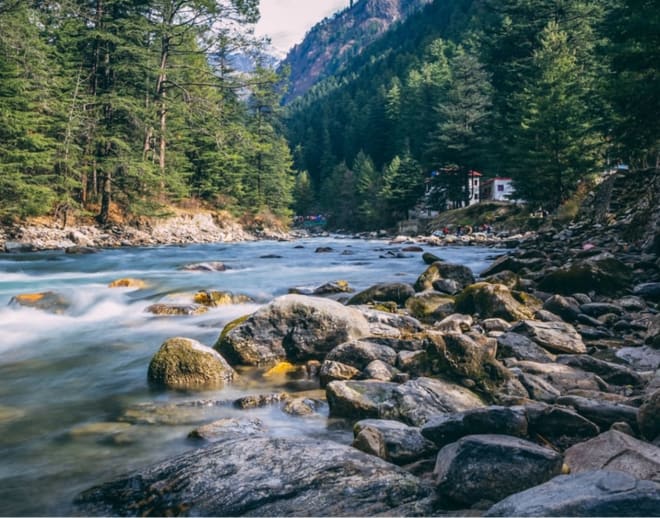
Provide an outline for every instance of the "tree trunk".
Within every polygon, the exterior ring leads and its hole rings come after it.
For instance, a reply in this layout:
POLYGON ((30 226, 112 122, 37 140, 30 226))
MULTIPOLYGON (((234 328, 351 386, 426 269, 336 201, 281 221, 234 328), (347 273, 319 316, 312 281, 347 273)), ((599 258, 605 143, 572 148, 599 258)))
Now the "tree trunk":
POLYGON ((102 194, 101 203, 101 207, 100 212, 98 216, 98 220, 101 224, 105 224, 109 221, 109 217, 111 198, 111 182, 112 180, 110 172, 105 172, 103 176, 102 194))

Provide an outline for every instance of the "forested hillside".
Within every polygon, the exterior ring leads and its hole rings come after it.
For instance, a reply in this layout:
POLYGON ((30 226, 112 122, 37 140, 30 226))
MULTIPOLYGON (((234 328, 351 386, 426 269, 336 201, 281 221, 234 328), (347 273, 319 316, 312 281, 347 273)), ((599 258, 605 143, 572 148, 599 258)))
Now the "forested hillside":
POLYGON ((280 79, 264 68, 249 76, 232 73, 229 57, 238 51, 246 53, 255 45, 247 29, 258 17, 258 0, 77 0, 25 2, 20 0, 1 0, 0 9, 0 217, 5 220, 49 213, 66 219, 67 214, 94 214, 102 224, 113 216, 156 215, 165 204, 193 198, 215 207, 243 212, 267 209, 281 215, 289 210, 292 181, 291 158, 287 145, 276 129, 279 101, 274 86, 280 79))
POLYGON ((296 187, 298 211, 324 210, 335 225, 350 228, 371 228, 388 225, 405 216, 420 195, 431 170, 457 171, 455 178, 450 174, 440 175, 447 191, 470 170, 476 169, 488 176, 512 176, 518 193, 532 205, 554 210, 572 194, 582 179, 621 162, 634 166, 657 166, 660 130, 659 117, 660 11, 653 0, 437 0, 367 48, 339 75, 323 81, 289 108, 288 133, 299 174, 296 187))
POLYGON ((307 34, 302 42, 291 49, 282 64, 282 68, 289 69, 288 91, 284 99, 290 101, 305 93, 316 83, 339 72, 366 47, 375 41, 394 24, 404 19, 433 0, 353 0, 347 9, 343 10, 315 25, 307 34))

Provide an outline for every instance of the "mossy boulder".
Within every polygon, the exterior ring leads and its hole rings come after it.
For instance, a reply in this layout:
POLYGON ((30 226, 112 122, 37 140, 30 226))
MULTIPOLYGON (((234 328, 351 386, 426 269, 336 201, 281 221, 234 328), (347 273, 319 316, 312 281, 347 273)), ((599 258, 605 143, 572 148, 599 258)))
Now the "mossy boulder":
POLYGON ((565 295, 577 293, 588 293, 592 291, 598 294, 614 296, 623 292, 630 288, 632 280, 632 273, 631 268, 607 252, 583 260, 574 262, 545 275, 539 280, 538 288, 543 291, 565 295))
POLYGON ((414 290, 409 284, 401 283, 380 283, 358 293, 348 301, 348 305, 359 305, 373 303, 385 303, 390 302, 395 303, 399 306, 403 306, 408 298, 414 294, 414 290))
POLYGON ((515 321, 525 319, 532 319, 534 314, 534 309, 526 307, 514 298, 509 288, 501 284, 492 284, 485 282, 479 282, 467 287, 456 298, 456 311, 469 314, 477 314, 482 318, 501 318, 507 321, 515 321))
POLYGON ((240 322, 231 322, 223 331, 218 341, 214 347, 233 364, 256 365, 267 365, 286 360, 296 363, 312 360, 323 360, 326 354, 336 346, 344 342, 368 336, 370 332, 369 324, 363 314, 357 310, 328 299, 298 295, 286 295, 276 299, 240 322))
POLYGON ((421 320, 426 320, 430 318, 437 319, 441 319, 454 313, 455 306, 453 298, 442 293, 430 290, 419 293, 417 293, 406 301, 406 307, 410 312, 412 316, 421 320))
POLYGON ((441 279, 447 279, 456 281, 462 287, 469 285, 475 281, 472 271, 466 266, 439 261, 432 264, 422 273, 415 283, 414 287, 417 292, 428 290, 433 288, 433 283, 441 279))
POLYGON ((241 304, 253 302, 253 299, 246 295, 240 294, 234 294, 225 291, 209 290, 201 290, 194 295, 194 303, 209 307, 213 307, 226 305, 241 304))
POLYGON ((151 384, 167 388, 188 390, 197 389, 210 389, 219 388, 226 383, 233 381, 236 375, 235 371, 217 351, 194 340, 180 337, 166 340, 151 361, 148 370, 148 380, 151 384))

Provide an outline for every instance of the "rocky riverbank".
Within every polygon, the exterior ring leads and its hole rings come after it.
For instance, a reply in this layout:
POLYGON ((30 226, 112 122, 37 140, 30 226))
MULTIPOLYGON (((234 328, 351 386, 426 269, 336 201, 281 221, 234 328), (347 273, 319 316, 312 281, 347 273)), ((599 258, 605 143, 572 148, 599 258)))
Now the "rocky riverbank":
POLYGON ((25 224, 0 229, 0 251, 11 252, 19 252, 60 249, 76 252, 83 248, 108 248, 138 246, 173 245, 200 243, 251 241, 259 239, 292 239, 296 234, 283 229, 265 227, 257 228, 248 228, 232 218, 208 212, 184 213, 161 219, 153 219, 136 226, 115 224, 103 227, 89 224, 73 225, 63 229, 60 225, 49 222, 38 224, 25 224))
MULTIPOLYGON (((516 253, 500 257, 476 280, 469 269, 424 255, 427 266, 415 284, 379 284, 354 295, 345 283, 323 285, 310 295, 288 294, 225 326, 213 348, 185 339, 168 340, 149 365, 149 382, 159 387, 195 390, 210 383, 241 383, 239 372, 247 367, 288 379, 291 391, 251 396, 232 402, 246 417, 205 423, 190 434, 205 447, 86 491, 76 499, 77 512, 88 515, 384 515, 589 516, 657 516, 660 512, 660 226, 657 177, 628 174, 603 185, 574 225, 521 239, 516 253), (264 405, 303 419, 326 409, 332 421, 341 420, 353 427, 353 444, 273 437, 249 412, 264 405), (639 193, 641 179, 653 188, 639 193), (293 387, 323 389, 297 393, 293 387)), ((229 404, 201 400, 199 404, 229 404)))

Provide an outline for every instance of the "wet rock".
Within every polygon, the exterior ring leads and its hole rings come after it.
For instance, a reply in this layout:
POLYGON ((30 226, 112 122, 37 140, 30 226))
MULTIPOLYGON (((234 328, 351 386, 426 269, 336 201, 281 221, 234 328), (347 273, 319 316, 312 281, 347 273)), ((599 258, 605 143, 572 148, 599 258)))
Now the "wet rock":
POLYGON ((0 405, 0 425, 9 423, 22 418, 26 415, 26 411, 20 408, 2 405, 0 405))
POLYGON ((356 340, 343 343, 332 349, 326 356, 326 360, 338 362, 354 367, 361 371, 371 362, 375 360, 380 360, 390 365, 395 365, 397 357, 396 351, 390 347, 373 342, 364 340, 356 340))
POLYGON ((573 446, 565 452, 565 461, 573 474, 588 471, 602 470, 623 472, 637 479, 660 482, 660 448, 651 444, 636 439, 624 433, 612 430, 604 433, 590 440, 573 446))
POLYGON ((575 389, 598 390, 607 389, 608 387, 606 383, 596 375, 575 368, 559 364, 511 360, 507 362, 507 367, 517 367, 526 374, 533 375, 549 384, 559 392, 563 394, 575 389))
POLYGON ((562 456, 554 451, 522 439, 503 435, 470 435, 446 446, 439 451, 434 472, 438 484, 437 489, 439 493, 465 505, 470 505, 481 500, 496 502, 510 495, 545 482, 562 472, 562 456))
POLYGON ((435 255, 429 252, 425 252, 422 256, 422 258, 425 264, 430 265, 436 262, 440 262, 443 260, 442 259, 435 255))
POLYGON ((406 300, 405 306, 410 312, 412 316, 421 320, 443 318, 454 313, 455 306, 453 298, 449 297, 442 293, 431 290, 417 293, 406 300))
POLYGON ((533 311, 516 300, 509 289, 503 285, 481 282, 472 285, 468 287, 456 297, 456 311, 469 314, 477 314, 482 318, 501 318, 507 321, 513 321, 533 318, 533 311))
POLYGON ((49 291, 45 292, 20 294, 12 297, 9 302, 9 306, 15 307, 18 306, 32 308, 56 314, 62 314, 70 307, 70 303, 61 295, 55 292, 49 291))
POLYGON ((298 362, 314 359, 322 360, 328 352, 341 343, 360 338, 370 334, 369 324, 360 311, 327 299, 297 295, 287 295, 276 299, 233 327, 230 331, 222 333, 215 346, 230 362, 251 365, 258 365, 271 363, 285 359, 298 362))
POLYGON ((166 404, 144 403, 134 405, 124 411, 118 419, 119 421, 133 424, 167 426, 192 425, 200 424, 209 421, 206 412, 208 407, 218 406, 219 402, 213 401, 201 401, 199 402, 190 402, 175 404, 166 404))
POLYGON ((78 439, 86 437, 93 437, 102 440, 106 440, 126 432, 133 428, 132 424, 125 422, 94 422, 92 423, 87 423, 73 427, 69 432, 68 436, 73 439, 78 439))
POLYGON ((600 303, 592 302, 593 303, 582 304, 580 307, 580 311, 585 314, 596 318, 600 317, 605 314, 612 313, 617 315, 621 315, 623 311, 621 307, 615 304, 599 302, 600 303))
POLYGON ((380 457, 389 462, 399 465, 404 465, 435 454, 438 450, 437 446, 423 437, 419 428, 409 426, 397 421, 368 419, 357 422, 353 428, 354 437, 353 447, 370 454, 380 457))
POLYGON ((160 316, 195 316, 208 312, 208 307, 198 304, 180 304, 159 303, 148 306, 144 311, 160 316))
POLYGON ((326 386, 326 394, 330 410, 330 415, 334 417, 344 417, 360 419, 367 418, 376 418, 380 416, 380 407, 382 403, 392 400, 394 391, 398 385, 394 383, 371 381, 333 381, 326 386))
POLYGON ((567 295, 579 292, 594 292, 605 295, 616 295, 629 288, 631 280, 631 271, 628 266, 607 252, 582 260, 576 261, 547 274, 539 281, 538 286, 540 290, 567 295))
POLYGON ((86 255, 98 253, 99 249, 88 246, 84 246, 76 245, 65 248, 65 253, 69 255, 86 255))
POLYGON ((660 435, 660 389, 657 389, 646 397, 638 412, 637 420, 640 431, 644 437, 651 441, 660 435))
POLYGON ((584 441, 599 434, 601 429, 595 424, 568 407, 536 403, 525 407, 528 423, 528 432, 530 437, 549 442, 559 449, 563 450, 573 445, 584 441))
POLYGON ((276 254, 267 254, 259 256, 260 259, 281 259, 283 256, 276 254))
POLYGON ((623 421, 631 425, 633 429, 637 429, 637 408, 627 405, 601 400, 590 399, 578 396, 572 396, 563 396, 557 400, 557 404, 565 405, 573 407, 577 412, 596 424, 603 430, 609 429, 614 423, 623 421))
POLYGON ((334 251, 334 249, 330 247, 317 247, 315 251, 315 253, 329 253, 334 251))
POLYGON ((313 295, 320 296, 342 293, 350 293, 356 291, 344 280, 338 280, 338 281, 326 283, 320 286, 313 290, 313 295))
POLYGON ((188 264, 181 267, 182 271, 199 272, 222 272, 228 270, 227 266, 221 262, 216 261, 212 262, 205 262, 188 264))
POLYGON ((234 294, 226 291, 208 290, 201 290, 194 295, 194 301, 196 304, 200 304, 204 306, 213 307, 227 305, 242 304, 254 302, 252 298, 246 295, 240 294, 234 294))
POLYGON ((414 246, 409 246, 402 248, 402 252, 407 252, 411 253, 418 252, 423 252, 423 248, 419 246, 416 246, 412 245, 414 246))
POLYGON ((199 440, 211 443, 235 437, 238 435, 260 435, 266 432, 267 428, 261 420, 257 418, 232 418, 226 417, 196 428, 188 434, 189 439, 199 440))
POLYGON ((257 408, 261 408, 271 406, 278 405, 282 402, 287 400, 290 396, 286 393, 282 392, 278 393, 260 394, 244 396, 233 401, 233 406, 238 409, 245 410, 257 408))
POLYGON ((415 291, 423 291, 433 288, 433 283, 441 279, 447 279, 456 281, 461 288, 475 282, 474 275, 468 267, 462 265, 447 263, 440 261, 431 264, 420 276, 414 285, 415 291))
POLYGON ((645 384, 646 380, 636 372, 622 365, 617 364, 598 359, 588 355, 558 355, 556 362, 597 374, 608 383, 616 385, 624 385, 641 386, 645 384))
POLYGON ((624 473, 609 471, 593 471, 573 475, 559 476, 543 484, 513 495, 498 503, 489 509, 485 516, 633 516, 655 516, 660 508, 660 484, 650 481, 641 481, 624 473))
POLYGON ((498 356, 504 358, 510 357, 520 360, 526 360, 543 363, 555 362, 555 356, 551 353, 525 336, 514 332, 507 332, 497 337, 498 347, 498 356))
MULTIPOLYGON (((379 381, 384 381, 388 382, 393 380, 394 377, 399 371, 391 365, 381 360, 374 360, 365 367, 362 375, 366 379, 371 379, 379 381)), ((399 355, 397 355, 397 364, 398 360, 399 355)))
POLYGON ((528 424, 524 408, 516 407, 488 406, 484 408, 479 408, 462 412, 439 415, 430 419, 421 429, 422 435, 440 447, 444 446, 468 435, 487 434, 498 434, 522 437, 527 437, 528 424))
POLYGON ((539 257, 522 258, 511 255, 507 255, 499 258, 490 265, 487 269, 483 271, 481 275, 485 277, 505 271, 509 271, 517 273, 523 270, 532 271, 537 271, 543 268, 546 264, 547 260, 545 256, 539 257))
POLYGON ((360 370, 352 366, 336 361, 326 360, 321 364, 320 375, 320 383, 322 388, 332 381, 341 380, 348 380, 356 378, 361 374, 360 370))
POLYGON ((461 291, 462 287, 460 283, 452 279, 440 279, 432 283, 433 289, 439 292, 451 295, 453 295, 461 291))
POLYGON ((146 282, 140 279, 128 278, 122 278, 111 282, 108 286, 110 288, 128 288, 143 289, 147 286, 146 282))
POLYGON ((409 284, 399 283, 381 283, 373 286, 356 294, 348 302, 349 305, 357 305, 378 302, 393 302, 402 307, 408 298, 414 295, 414 290, 409 284))
POLYGON ((421 377, 395 386, 387 398, 382 400, 379 409, 380 417, 390 419, 400 420, 414 426, 422 426, 432 417, 442 413, 459 412, 485 406, 482 400, 473 392, 468 389, 442 379, 421 377))
POLYGON ((511 331, 526 336, 539 345, 549 351, 555 353, 572 353, 579 354, 586 353, 586 347, 581 337, 574 327, 569 324, 560 322, 540 322, 529 320, 525 320, 512 327, 511 331))
POLYGON ((168 388, 179 389, 207 389, 220 387, 234 379, 236 373, 221 355, 215 350, 191 339, 178 337, 166 340, 150 362, 148 372, 148 383, 168 388))
POLYGON ((323 407, 326 404, 322 401, 311 398, 303 397, 295 397, 285 401, 282 407, 282 411, 288 415, 300 417, 309 416, 317 414, 319 409, 323 407))
POLYGON ((330 441, 239 436, 182 455, 128 476, 86 491, 76 499, 75 514, 137 516, 149 515, 244 516, 288 516, 311 512, 320 516, 357 516, 427 514, 431 512, 428 498, 432 491, 416 477, 378 458, 330 441))
POLYGON ((496 274, 482 277, 481 282, 487 282, 493 284, 499 284, 504 285, 508 288, 512 290, 517 288, 519 284, 520 279, 516 273, 509 271, 503 271, 496 274))

